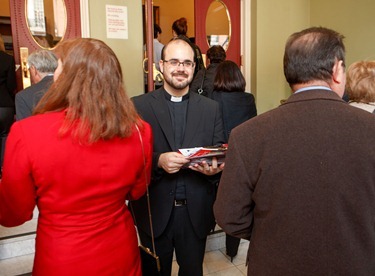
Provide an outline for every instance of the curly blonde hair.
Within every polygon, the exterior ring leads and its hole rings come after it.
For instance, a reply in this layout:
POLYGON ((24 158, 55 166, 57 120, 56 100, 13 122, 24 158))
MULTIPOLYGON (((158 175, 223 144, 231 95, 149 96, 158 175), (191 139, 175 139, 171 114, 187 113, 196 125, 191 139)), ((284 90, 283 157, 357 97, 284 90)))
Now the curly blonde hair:
POLYGON ((375 61, 359 61, 350 65, 347 71, 347 79, 346 88, 349 95, 350 100, 355 102, 366 103, 375 102, 375 61))

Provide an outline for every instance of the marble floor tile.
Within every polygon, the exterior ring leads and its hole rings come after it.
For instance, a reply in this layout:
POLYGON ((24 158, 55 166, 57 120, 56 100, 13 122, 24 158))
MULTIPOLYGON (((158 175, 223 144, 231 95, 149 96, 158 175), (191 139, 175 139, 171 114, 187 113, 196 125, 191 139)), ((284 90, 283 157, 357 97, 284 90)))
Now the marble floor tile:
POLYGON ((219 250, 214 251, 206 252, 204 259, 203 270, 205 275, 223 270, 229 268, 234 267, 234 264, 219 250))
POLYGON ((33 262, 34 260, 34 254, 30 254, 15 258, 5 259, 0 261, 0 275, 3 276, 11 276, 29 273, 32 271, 33 262))
POLYGON ((172 271, 171 276, 178 276, 178 273, 179 267, 177 263, 178 262, 174 260, 172 264, 172 271))
MULTIPOLYGON (((247 271, 247 267, 245 265, 248 243, 247 241, 242 241, 239 247, 238 253, 231 263, 230 258, 225 255, 225 248, 221 248, 217 250, 211 251, 206 252, 204 260, 203 268, 205 276, 241 276, 246 275, 247 271)), ((2 260, 0 262, 0 276, 11 276, 18 275, 30 272, 32 269, 34 254, 31 254, 20 257, 2 260)), ((172 270, 171 276, 178 276, 178 265, 176 261, 173 261, 172 270)))
MULTIPOLYGON (((239 246, 237 255, 234 257, 232 262, 235 266, 242 265, 246 263, 247 251, 248 251, 249 241, 243 240, 241 240, 241 242, 239 246)), ((230 259, 230 257, 225 254, 226 252, 226 247, 220 249, 220 251, 226 256, 229 261, 230 259)))
POLYGON ((0 261, 25 255, 33 254, 35 251, 35 235, 31 235, 27 237, 22 237, 14 239, 12 239, 12 242, 4 243, 0 243, 0 261))
POLYGON ((244 264, 236 266, 243 274, 243 275, 247 275, 247 269, 248 267, 244 264))
POLYGON ((241 270, 236 267, 233 267, 229 268, 212 273, 208 274, 204 274, 207 276, 241 276, 246 275, 241 270))

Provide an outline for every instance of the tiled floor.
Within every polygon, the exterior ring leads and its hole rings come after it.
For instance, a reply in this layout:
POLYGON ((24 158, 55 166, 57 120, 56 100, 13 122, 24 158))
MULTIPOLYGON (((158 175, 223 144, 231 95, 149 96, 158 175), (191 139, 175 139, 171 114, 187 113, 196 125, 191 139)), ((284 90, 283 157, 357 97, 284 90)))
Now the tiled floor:
MULTIPOLYGON (((237 256, 233 260, 233 262, 231 262, 229 257, 225 253, 225 247, 217 250, 206 252, 204 260, 203 268, 205 276, 240 276, 247 275, 247 268, 245 265, 248 246, 248 241, 242 240, 239 248, 237 256)), ((175 260, 172 269, 172 276, 178 276, 178 266, 175 260)))
POLYGON ((32 267, 34 258, 34 254, 29 254, 19 257, 11 258, 3 260, 0 260, 0 275, 2 276, 25 275, 23 274, 30 275, 32 274, 25 274, 28 273, 32 270, 32 267))
MULTIPOLYGON (((242 241, 239 248, 238 254, 231 263, 229 256, 228 258, 225 253, 225 247, 217 250, 206 252, 203 267, 205 276, 241 276, 246 275, 247 268, 245 265, 248 243, 247 241, 242 241)), ((9 276, 20 275, 20 272, 25 273, 31 269, 34 255, 30 254, 25 256, 0 261, 0 276, 9 276), (19 273, 15 273, 16 270, 19 273)), ((174 262, 172 272, 172 276, 178 276, 178 266, 175 260, 174 262)), ((29 273, 24 275, 30 275, 29 273)))

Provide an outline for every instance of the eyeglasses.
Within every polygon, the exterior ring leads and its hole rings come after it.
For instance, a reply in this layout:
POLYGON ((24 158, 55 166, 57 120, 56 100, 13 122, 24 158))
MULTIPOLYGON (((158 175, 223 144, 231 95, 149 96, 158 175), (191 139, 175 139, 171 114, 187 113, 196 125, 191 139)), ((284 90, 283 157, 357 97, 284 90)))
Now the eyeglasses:
POLYGON ((169 63, 172 67, 176 67, 180 65, 181 64, 186 68, 191 68, 195 66, 195 63, 192 61, 188 60, 182 61, 182 62, 176 59, 171 59, 169 60, 163 60, 163 62, 169 63))

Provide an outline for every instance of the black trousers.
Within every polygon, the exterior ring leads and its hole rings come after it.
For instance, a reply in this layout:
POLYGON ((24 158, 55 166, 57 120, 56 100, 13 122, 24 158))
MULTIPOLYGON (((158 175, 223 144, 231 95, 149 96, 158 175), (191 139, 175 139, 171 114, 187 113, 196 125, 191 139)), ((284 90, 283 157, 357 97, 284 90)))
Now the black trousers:
MULTIPOLYGON (((175 249, 176 259, 179 266, 179 276, 198 276, 203 275, 203 264, 206 242, 206 238, 202 239, 196 236, 190 220, 186 205, 175 207, 169 223, 164 233, 159 237, 155 239, 156 254, 159 256, 161 263, 161 275, 166 276, 170 276, 172 267, 173 257, 173 252, 175 249)), ((149 263, 149 258, 142 258, 142 267, 143 275, 148 276, 157 275, 153 269, 152 270, 153 265, 149 263)), ((138 228, 138 232, 143 245, 152 248, 150 237, 138 228)))
POLYGON ((236 256, 238 252, 239 245, 241 240, 240 238, 234 237, 227 234, 226 235, 226 239, 225 244, 226 242, 226 254, 230 257, 232 258, 236 256))
POLYGON ((0 135, 1 137, 6 136, 9 132, 10 128, 14 121, 15 109, 12 107, 0 107, 0 135))
POLYGON ((14 121, 15 109, 12 107, 0 107, 0 167, 2 166, 5 146, 5 142, 10 129, 14 121))

